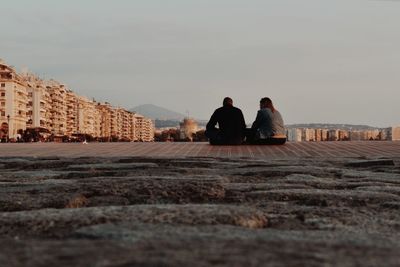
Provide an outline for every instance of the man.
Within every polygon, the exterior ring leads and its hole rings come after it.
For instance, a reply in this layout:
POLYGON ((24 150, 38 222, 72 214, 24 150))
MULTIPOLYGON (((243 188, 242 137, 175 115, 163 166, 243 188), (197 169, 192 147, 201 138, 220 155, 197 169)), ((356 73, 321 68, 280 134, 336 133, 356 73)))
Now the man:
POLYGON ((260 110, 258 111, 256 119, 253 124, 250 130, 247 131, 246 135, 248 143, 278 145, 286 143, 286 136, 284 124, 282 117, 279 111, 275 109, 271 99, 267 97, 260 99, 260 110))
POLYGON ((240 109, 233 106, 233 100, 227 96, 223 101, 223 107, 219 108, 214 112, 209 121, 206 128, 206 135, 209 139, 211 145, 238 145, 242 144, 245 136, 246 125, 242 111, 240 109), (215 127, 218 123, 218 128, 215 127))

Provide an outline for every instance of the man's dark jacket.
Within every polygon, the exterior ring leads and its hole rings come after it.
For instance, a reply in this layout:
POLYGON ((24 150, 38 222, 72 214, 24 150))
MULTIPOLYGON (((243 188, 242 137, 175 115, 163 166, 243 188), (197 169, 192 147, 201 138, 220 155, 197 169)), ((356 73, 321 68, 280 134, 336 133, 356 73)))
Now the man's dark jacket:
POLYGON ((224 144, 242 144, 245 134, 246 126, 244 117, 242 111, 238 108, 231 106, 225 106, 216 110, 211 117, 205 129, 209 132, 213 132, 218 131, 216 128, 217 123, 219 127, 219 133, 220 141, 224 144))

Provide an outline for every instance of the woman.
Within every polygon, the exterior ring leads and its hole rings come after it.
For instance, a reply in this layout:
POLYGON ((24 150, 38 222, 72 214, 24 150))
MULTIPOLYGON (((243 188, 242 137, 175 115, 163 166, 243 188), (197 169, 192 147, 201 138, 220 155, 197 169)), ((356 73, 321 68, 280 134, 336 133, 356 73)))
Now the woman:
POLYGON ((260 109, 257 114, 256 120, 254 122, 250 130, 248 130, 247 139, 248 142, 254 144, 281 145, 283 145, 286 141, 286 136, 284 124, 282 117, 279 111, 275 109, 273 104, 270 98, 266 97, 260 100, 260 109))

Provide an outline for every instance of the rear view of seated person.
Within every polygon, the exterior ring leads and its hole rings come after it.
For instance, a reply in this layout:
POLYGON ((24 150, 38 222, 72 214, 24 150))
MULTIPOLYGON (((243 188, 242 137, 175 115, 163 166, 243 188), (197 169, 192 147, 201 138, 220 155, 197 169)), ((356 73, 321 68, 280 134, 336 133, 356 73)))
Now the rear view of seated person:
POLYGON ((233 106, 233 100, 228 97, 223 100, 223 107, 219 108, 214 112, 209 121, 206 127, 206 131, 205 135, 209 138, 211 145, 239 145, 243 143, 245 136, 246 126, 243 114, 241 110, 233 106), (219 128, 216 128, 217 123, 219 128))
POLYGON ((286 140, 285 129, 283 120, 281 115, 279 111, 275 109, 273 104, 270 98, 265 97, 260 100, 260 110, 258 111, 256 119, 253 124, 251 129, 248 129, 246 133, 247 142, 251 144, 280 145, 285 144, 286 140))

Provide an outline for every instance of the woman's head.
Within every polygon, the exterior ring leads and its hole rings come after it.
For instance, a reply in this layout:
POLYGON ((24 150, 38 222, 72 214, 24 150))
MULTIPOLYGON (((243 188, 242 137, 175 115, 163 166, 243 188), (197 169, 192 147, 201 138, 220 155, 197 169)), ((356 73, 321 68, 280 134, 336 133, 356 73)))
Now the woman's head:
POLYGON ((260 100, 260 108, 267 108, 271 109, 272 112, 276 111, 275 110, 273 103, 271 99, 267 97, 265 97, 260 100))

